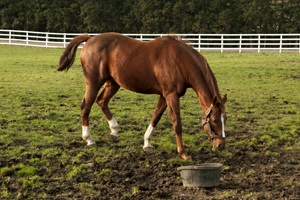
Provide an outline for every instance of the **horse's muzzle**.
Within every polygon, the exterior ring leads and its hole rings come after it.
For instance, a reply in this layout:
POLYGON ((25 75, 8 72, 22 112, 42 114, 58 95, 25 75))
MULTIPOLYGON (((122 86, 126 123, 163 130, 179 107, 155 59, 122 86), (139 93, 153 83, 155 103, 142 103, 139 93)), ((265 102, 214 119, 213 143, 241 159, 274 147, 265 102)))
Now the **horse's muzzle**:
POLYGON ((223 139, 213 139, 212 143, 213 141, 213 146, 212 150, 215 151, 221 150, 225 148, 225 140, 223 139))

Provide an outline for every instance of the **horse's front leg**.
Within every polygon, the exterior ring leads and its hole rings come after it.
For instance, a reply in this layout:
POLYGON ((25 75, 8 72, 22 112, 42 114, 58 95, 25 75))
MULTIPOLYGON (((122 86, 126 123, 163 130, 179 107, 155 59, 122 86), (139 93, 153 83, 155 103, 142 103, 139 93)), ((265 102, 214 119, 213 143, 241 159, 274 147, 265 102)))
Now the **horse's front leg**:
POLYGON ((162 96, 161 95, 156 106, 156 108, 151 120, 150 124, 147 129, 144 135, 144 145, 143 147, 144 151, 149 152, 151 152, 153 148, 153 147, 150 142, 150 139, 154 131, 154 128, 158 123, 167 106, 165 98, 162 96))
POLYGON ((182 127, 180 113, 180 108, 179 97, 176 93, 172 93, 168 95, 166 99, 171 119, 172 119, 173 128, 176 134, 176 136, 177 150, 180 157, 185 160, 190 159, 190 158, 184 151, 184 149, 182 139, 182 127))

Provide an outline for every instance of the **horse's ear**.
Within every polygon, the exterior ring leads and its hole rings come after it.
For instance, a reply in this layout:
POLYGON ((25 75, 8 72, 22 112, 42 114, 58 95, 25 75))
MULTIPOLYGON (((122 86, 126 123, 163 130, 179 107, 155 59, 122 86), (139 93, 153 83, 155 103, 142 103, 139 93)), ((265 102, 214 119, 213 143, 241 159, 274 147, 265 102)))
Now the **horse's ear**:
POLYGON ((218 106, 219 100, 218 102, 218 97, 216 96, 215 95, 212 101, 213 106, 218 106))
POLYGON ((225 94, 222 100, 223 104, 225 104, 227 100, 227 94, 225 94))

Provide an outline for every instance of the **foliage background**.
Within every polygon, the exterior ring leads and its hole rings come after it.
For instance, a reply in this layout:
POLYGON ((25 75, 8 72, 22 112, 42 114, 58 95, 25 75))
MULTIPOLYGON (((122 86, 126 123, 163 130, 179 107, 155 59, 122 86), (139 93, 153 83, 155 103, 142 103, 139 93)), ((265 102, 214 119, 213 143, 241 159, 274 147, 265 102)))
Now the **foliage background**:
POLYGON ((124 33, 300 33, 300 0, 191 0, 187 1, 173 0, 107 0, 29 0, 1 0, 0 5, 0 29, 15 29, 37 31, 62 32, 105 32, 112 31, 124 33))

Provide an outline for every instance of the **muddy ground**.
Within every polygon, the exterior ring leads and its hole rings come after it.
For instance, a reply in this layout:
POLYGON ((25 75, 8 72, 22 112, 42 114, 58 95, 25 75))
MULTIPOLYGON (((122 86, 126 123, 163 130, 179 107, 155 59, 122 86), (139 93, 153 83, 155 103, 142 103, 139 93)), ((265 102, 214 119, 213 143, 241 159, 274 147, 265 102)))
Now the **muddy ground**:
MULTIPOLYGON (((117 158, 113 159, 101 164, 93 163, 86 163, 90 172, 76 179, 64 180, 61 184, 54 179, 63 175, 65 165, 54 159, 52 164, 59 168, 56 175, 48 179, 40 189, 34 192, 41 193, 53 194, 53 199, 156 199, 172 199, 183 200, 206 199, 281 199, 295 200, 300 198, 300 169, 299 152, 276 152, 275 148, 272 155, 266 155, 258 149, 240 149, 233 151, 231 158, 219 157, 225 167, 222 169, 220 186, 213 188, 183 188, 179 174, 176 168, 182 165, 175 162, 166 162, 177 154, 164 153, 160 154, 155 153, 147 154, 139 150, 131 152, 126 152, 117 158), (97 194, 82 190, 78 190, 77 185, 81 182, 90 183, 93 187, 93 191, 97 191, 97 194), (104 169, 109 169, 109 173, 104 173, 100 177, 95 176, 93 172, 100 172, 104 169)), ((191 152, 193 160, 197 160, 201 163, 211 160, 211 156, 219 156, 211 152, 204 151, 202 152, 191 152)), ((119 148, 117 143, 112 143, 111 148, 119 148)), ((73 144, 78 148, 82 144, 73 144)))

